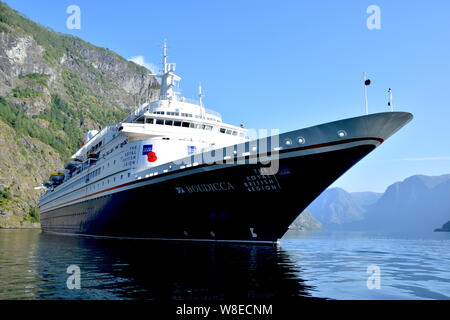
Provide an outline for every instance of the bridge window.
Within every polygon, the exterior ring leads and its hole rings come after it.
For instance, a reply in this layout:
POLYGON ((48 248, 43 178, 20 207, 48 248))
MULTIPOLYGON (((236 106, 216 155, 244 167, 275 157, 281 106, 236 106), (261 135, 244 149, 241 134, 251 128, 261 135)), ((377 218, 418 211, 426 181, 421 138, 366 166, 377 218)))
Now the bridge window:
POLYGON ((183 122, 182 125, 182 127, 184 127, 188 128, 190 125, 190 123, 188 122, 183 122))
POLYGON ((161 125, 165 124, 164 123, 164 120, 160 119, 156 119, 156 124, 161 125))
POLYGON ((167 125, 172 126, 173 122, 172 120, 165 120, 165 125, 167 125))
POLYGON ((174 121, 173 125, 176 126, 181 126, 181 121, 174 121))
POLYGON ((144 123, 144 117, 141 117, 135 120, 137 121, 134 122, 139 123, 144 123))

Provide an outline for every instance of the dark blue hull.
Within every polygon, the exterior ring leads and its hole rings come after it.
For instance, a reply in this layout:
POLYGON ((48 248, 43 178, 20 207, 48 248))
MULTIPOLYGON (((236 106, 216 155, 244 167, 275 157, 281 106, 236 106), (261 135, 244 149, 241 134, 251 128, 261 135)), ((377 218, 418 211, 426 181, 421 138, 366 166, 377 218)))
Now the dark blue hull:
POLYGON ((181 240, 222 241, 268 243, 276 242, 283 236, 297 216, 324 190, 351 167, 374 149, 375 145, 369 143, 339 150, 285 158, 281 158, 279 172, 272 176, 259 176, 260 164, 230 165, 211 167, 211 169, 180 176, 170 172, 173 178, 153 184, 141 186, 56 209, 42 213, 41 223, 43 231, 59 233, 114 237, 181 240))

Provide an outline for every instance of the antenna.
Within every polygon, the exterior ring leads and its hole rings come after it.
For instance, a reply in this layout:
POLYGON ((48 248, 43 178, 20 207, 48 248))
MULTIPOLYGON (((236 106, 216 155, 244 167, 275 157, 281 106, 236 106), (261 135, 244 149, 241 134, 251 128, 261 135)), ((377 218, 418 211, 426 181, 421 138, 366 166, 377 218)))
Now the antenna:
POLYGON ((200 106, 203 106, 202 99, 203 96, 202 91, 201 83, 199 83, 198 91, 199 103, 200 106))
POLYGON ((390 87, 388 90, 388 106, 390 107, 390 111, 392 112, 394 111, 393 108, 393 100, 392 91, 390 87))
POLYGON ((367 87, 371 84, 371 80, 369 79, 367 79, 367 72, 364 72, 364 77, 365 93, 365 114, 367 115, 369 113, 368 108, 368 100, 367 87))
POLYGON ((203 106, 202 98, 203 96, 202 90, 201 83, 199 83, 198 94, 199 100, 200 112, 200 116, 203 120, 204 115, 203 110, 204 109, 203 106))
POLYGON ((167 67, 167 45, 166 40, 164 40, 163 51, 163 67, 164 73, 168 72, 167 67))

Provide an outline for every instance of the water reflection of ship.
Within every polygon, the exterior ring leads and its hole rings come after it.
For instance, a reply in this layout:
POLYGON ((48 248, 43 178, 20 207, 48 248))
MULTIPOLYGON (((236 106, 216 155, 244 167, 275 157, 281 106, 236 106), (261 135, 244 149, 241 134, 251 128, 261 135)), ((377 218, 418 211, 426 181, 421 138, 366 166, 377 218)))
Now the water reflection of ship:
MULTIPOLYGON (((308 285, 300 278, 301 272, 284 250, 274 247, 220 244, 173 244, 160 242, 79 238, 65 237, 43 234, 42 238, 46 244, 41 248, 48 250, 48 246, 55 245, 66 248, 64 256, 58 257, 62 263, 70 264, 78 263, 82 273, 82 299, 146 299, 163 301, 178 300, 220 301, 232 299, 271 299, 308 298, 313 287, 308 285)), ((70 294, 64 287, 61 294, 70 294)), ((72 295, 69 299, 78 298, 72 295)), ((65 287, 65 282, 61 284, 65 287)))

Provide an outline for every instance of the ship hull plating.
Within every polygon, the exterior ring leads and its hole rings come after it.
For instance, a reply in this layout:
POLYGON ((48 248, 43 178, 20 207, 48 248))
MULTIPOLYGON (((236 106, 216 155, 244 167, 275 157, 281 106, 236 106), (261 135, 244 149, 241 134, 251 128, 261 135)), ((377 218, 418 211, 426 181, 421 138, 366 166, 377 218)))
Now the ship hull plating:
POLYGON ((273 175, 260 175, 262 164, 224 165, 186 175, 170 178, 161 182, 140 186, 82 202, 48 211, 42 214, 42 228, 44 232, 112 237, 201 241, 221 241, 267 243, 277 242, 285 233, 289 226, 302 211, 323 191, 340 176, 375 148, 374 144, 369 143, 327 152, 280 158, 278 172, 273 175))

